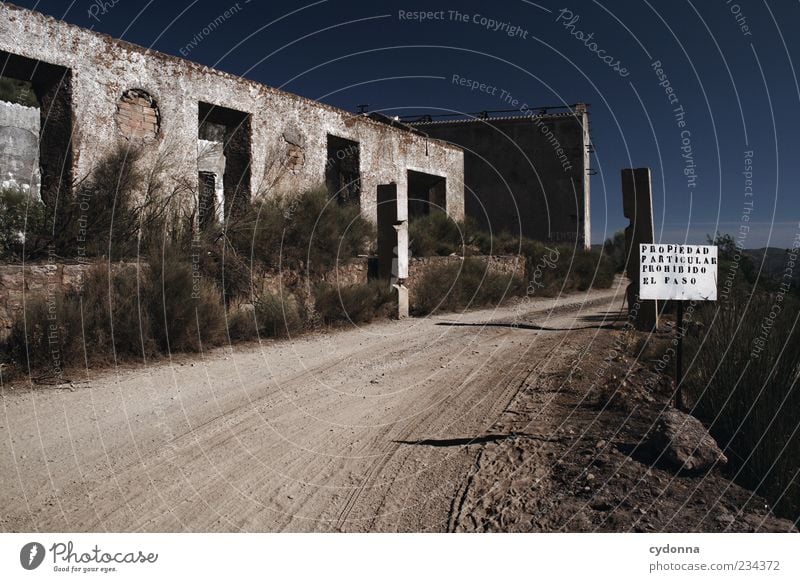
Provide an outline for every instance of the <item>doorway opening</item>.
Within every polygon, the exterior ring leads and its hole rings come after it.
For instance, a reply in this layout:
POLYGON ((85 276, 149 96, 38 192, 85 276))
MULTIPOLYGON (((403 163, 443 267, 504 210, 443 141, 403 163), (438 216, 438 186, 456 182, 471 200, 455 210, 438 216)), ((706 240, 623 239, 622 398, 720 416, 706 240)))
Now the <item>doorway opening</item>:
POLYGON ((327 139, 327 157, 325 171, 325 180, 327 189, 330 196, 335 197, 340 204, 350 204, 359 205, 361 188, 360 175, 360 158, 358 142, 349 140, 328 134, 327 139))
POLYGON ((200 179, 199 192, 203 191, 202 176, 206 175, 206 189, 210 183, 209 173, 214 175, 215 211, 216 218, 224 220, 243 211, 250 199, 251 175, 251 116, 247 113, 206 103, 200 101, 198 109, 198 171, 200 179))
POLYGON ((0 178, 10 186, 19 187, 40 196, 48 206, 53 206, 59 200, 68 200, 73 184, 72 127, 72 74, 71 69, 5 52, 0 50, 0 114, 4 120, 0 142, 0 178))
POLYGON ((410 221, 435 213, 446 213, 446 178, 417 171, 407 170, 408 194, 408 216, 410 221))

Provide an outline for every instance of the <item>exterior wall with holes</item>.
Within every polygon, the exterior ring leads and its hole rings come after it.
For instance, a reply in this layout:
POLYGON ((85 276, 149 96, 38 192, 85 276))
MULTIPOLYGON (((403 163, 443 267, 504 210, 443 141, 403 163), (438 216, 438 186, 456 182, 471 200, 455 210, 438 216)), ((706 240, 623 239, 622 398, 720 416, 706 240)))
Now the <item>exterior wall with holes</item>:
POLYGON ((464 215, 463 150, 416 132, 404 130, 172 56, 161 54, 3 2, 0 6, 0 50, 69 68, 72 72, 73 174, 77 181, 86 176, 108 150, 120 142, 143 145, 143 163, 165 169, 173 188, 185 188, 189 198, 198 190, 198 105, 200 101, 244 112, 251 116, 251 197, 272 195, 279 192, 324 185, 328 134, 359 142, 361 162, 361 208, 364 216, 375 222, 377 185, 396 182, 398 191, 398 220, 406 220, 406 170, 410 168, 447 177, 447 211, 457 219, 464 215))

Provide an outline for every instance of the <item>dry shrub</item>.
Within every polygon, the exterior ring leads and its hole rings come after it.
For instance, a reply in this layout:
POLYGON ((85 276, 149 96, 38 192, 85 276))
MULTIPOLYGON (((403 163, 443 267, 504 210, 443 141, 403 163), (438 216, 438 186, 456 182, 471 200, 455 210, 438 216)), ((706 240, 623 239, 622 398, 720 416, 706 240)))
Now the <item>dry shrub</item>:
POLYGON ((192 259, 173 247, 167 246, 159 253, 151 254, 150 269, 144 296, 151 317, 153 336, 160 350, 166 353, 178 351, 199 351, 205 346, 219 345, 225 337, 225 319, 221 296, 213 283, 203 278, 193 265, 192 259))
POLYGON ((83 363, 82 332, 80 306, 74 298, 56 295, 47 299, 36 298, 27 302, 23 311, 15 317, 6 346, 13 362, 17 367, 34 375, 48 376, 60 376, 63 368, 83 363))
POLYGON ((706 333, 687 341, 689 367, 687 385, 696 413, 708 423, 712 433, 726 452, 740 483, 759 492, 775 504, 777 512, 797 522, 800 518, 800 482, 797 477, 800 466, 800 430, 797 415, 800 405, 800 326, 798 320, 800 301, 788 295, 779 300, 775 294, 759 293, 749 298, 747 293, 734 293, 729 300, 703 306, 697 317, 706 333), (765 325, 774 322, 764 341, 765 325), (777 304, 781 307, 777 317, 771 318, 777 304))
POLYGON ((396 300, 388 281, 377 280, 364 284, 359 284, 347 286, 337 286, 324 283, 318 285, 315 289, 315 310, 325 324, 334 324, 349 321, 353 323, 366 323, 378 318, 389 317, 396 309, 396 300))
POLYGON ((228 236, 237 252, 268 269, 292 270, 317 275, 327 272, 340 260, 354 257, 365 252, 375 235, 373 225, 361 216, 359 208, 352 205, 341 205, 324 190, 313 189, 282 197, 278 196, 254 203, 228 227, 228 236))
POLYGON ((105 363, 119 359, 148 357, 155 354, 156 348, 152 335, 150 315, 140 303, 140 279, 136 265, 123 265, 110 268, 109 265, 97 264, 86 272, 80 293, 70 294, 68 298, 79 302, 83 313, 84 341, 90 361, 94 363, 105 363))
POLYGON ((242 256, 231 244, 227 243, 225 238, 221 237, 216 241, 212 241, 203 236, 199 245, 193 246, 193 253, 199 257, 199 267, 202 275, 214 283, 221 291, 226 305, 244 299, 249 299, 252 292, 252 270, 247 258, 242 256))
POLYGON ((526 287, 520 278, 512 274, 504 274, 490 271, 485 263, 477 259, 468 258, 458 263, 449 263, 443 266, 431 265, 427 267, 414 290, 415 300, 411 310, 418 315, 426 315, 435 312, 455 311, 467 308, 499 304, 503 299, 523 294, 526 287))
POLYGON ((73 223, 73 228, 77 227, 78 220, 85 221, 83 237, 86 242, 86 254, 91 255, 135 256, 138 251, 137 246, 140 216, 137 197, 143 189, 146 179, 142 171, 137 167, 142 153, 138 148, 117 147, 109 152, 94 169, 88 181, 78 186, 70 218, 73 223))
POLYGON ((139 310, 137 269, 133 266, 121 266, 110 273, 107 265, 96 265, 87 271, 81 289, 63 294, 56 294, 46 299, 37 298, 27 303, 24 312, 15 319, 7 345, 13 360, 19 367, 46 374, 58 368, 69 368, 153 355, 156 349, 151 334, 148 312, 139 310))
POLYGON ((294 295, 283 290, 279 293, 265 292, 256 297, 254 301, 254 312, 252 316, 260 337, 286 337, 298 332, 303 328, 303 321, 301 317, 297 299, 294 295))
POLYGON ((302 331, 305 325, 297 297, 293 294, 284 289, 277 293, 266 291, 255 297, 252 304, 243 304, 231 310, 229 314, 228 325, 228 332, 232 340, 251 340, 260 337, 287 337, 302 331))
POLYGON ((228 312, 228 317, 227 321, 229 338, 233 341, 247 341, 252 340, 258 337, 258 331, 255 319, 255 313, 253 304, 245 304, 231 308, 228 312))
POLYGON ((465 255, 465 245, 469 240, 468 230, 464 223, 458 223, 443 212, 432 212, 431 214, 409 221, 409 250, 413 256, 446 256, 452 254, 465 255))

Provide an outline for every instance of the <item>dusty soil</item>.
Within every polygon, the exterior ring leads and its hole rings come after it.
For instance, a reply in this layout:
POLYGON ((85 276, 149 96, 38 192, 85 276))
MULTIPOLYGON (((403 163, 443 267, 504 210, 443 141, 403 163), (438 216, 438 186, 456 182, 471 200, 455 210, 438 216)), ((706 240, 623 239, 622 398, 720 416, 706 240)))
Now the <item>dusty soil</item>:
POLYGON ((384 323, 257 345, 242 345, 145 367, 83 372, 84 379, 61 387, 2 386, 0 469, 0 529, 7 531, 295 531, 597 530, 788 529, 788 524, 767 516, 762 501, 714 474, 705 478, 676 478, 639 458, 632 446, 647 423, 646 406, 659 406, 655 395, 633 392, 624 406, 602 406, 603 392, 590 384, 593 374, 606 379, 629 365, 621 359, 603 367, 622 322, 613 322, 623 299, 617 288, 553 300, 527 301, 504 308, 384 323), (633 414, 624 407, 641 402, 633 414))
MULTIPOLYGON (((630 357, 639 332, 620 330, 590 338, 583 329, 571 334, 526 383, 489 432, 495 437, 483 447, 457 503, 450 526, 453 531, 552 532, 796 532, 793 522, 775 517, 762 498, 726 479, 724 466, 702 474, 677 473, 662 460, 661 451, 653 450, 648 440, 659 414, 673 404, 673 379, 653 373, 653 362, 630 357)), ((618 313, 610 312, 596 319, 601 324, 619 328, 618 313)))

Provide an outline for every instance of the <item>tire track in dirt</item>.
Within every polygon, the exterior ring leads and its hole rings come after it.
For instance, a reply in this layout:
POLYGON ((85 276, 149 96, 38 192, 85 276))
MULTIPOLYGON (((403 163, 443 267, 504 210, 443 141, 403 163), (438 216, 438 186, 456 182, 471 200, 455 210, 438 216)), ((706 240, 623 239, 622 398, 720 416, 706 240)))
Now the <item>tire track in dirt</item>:
MULTIPOLYGON (((33 514, 19 510, 19 485, 14 485, 12 465, 21 463, 7 454, 0 457, 0 512, 6 516, 2 528, 14 531, 210 531, 445 530, 451 503, 477 453, 475 445, 451 448, 404 444, 422 439, 481 435, 496 421, 535 367, 527 360, 545 358, 543 347, 553 349, 566 332, 480 326, 484 322, 508 320, 521 313, 517 306, 415 320, 374 324, 363 329, 341 331, 324 339, 309 337, 259 348, 237 347, 229 360, 230 351, 207 353, 198 367, 157 366, 127 375, 123 381, 94 378, 90 387, 71 393, 53 391, 18 396, 13 406, 6 406, 11 432, 28 420, 27 400, 36 398, 39 423, 52 428, 42 435, 43 443, 23 439, 14 446, 29 458, 21 464, 27 488, 44 479, 46 465, 32 459, 43 454, 53 458, 54 483, 29 496, 33 514), (71 442, 64 440, 57 418, 74 416, 70 438, 84 446, 84 456, 68 461, 71 442), (100 426, 79 422, 88 392, 94 407, 108 411, 100 426), (137 398, 139 378, 170 388, 158 400, 137 398), (165 409, 162 421, 174 437, 166 440, 149 421, 154 405, 165 409), (115 452, 107 464, 97 453, 99 428, 101 443, 115 452), (64 506, 66 518, 51 511, 54 496, 64 506), (477 325, 473 327, 438 326, 453 320, 477 325)), ((577 316, 584 298, 572 298, 567 303, 549 300, 526 306, 523 315, 536 317, 556 308, 566 321, 577 316)), ((615 299, 614 290, 592 294, 593 309, 615 299)))

